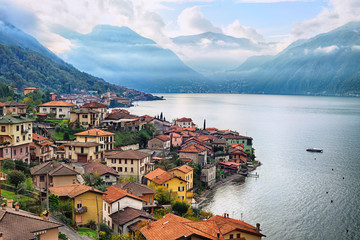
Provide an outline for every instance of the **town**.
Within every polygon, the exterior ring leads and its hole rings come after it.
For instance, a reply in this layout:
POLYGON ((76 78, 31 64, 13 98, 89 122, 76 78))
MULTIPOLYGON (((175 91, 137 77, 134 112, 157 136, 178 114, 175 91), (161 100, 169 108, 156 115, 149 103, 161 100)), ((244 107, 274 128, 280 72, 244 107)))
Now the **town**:
POLYGON ((261 233, 260 224, 254 226, 226 213, 215 215, 201 209, 204 194, 228 179, 239 179, 243 181, 260 163, 256 160, 251 136, 242 136, 234 130, 220 130, 214 127, 207 127, 205 118, 201 126, 195 124, 191 118, 184 117, 168 121, 162 112, 157 116, 135 116, 125 109, 114 108, 120 106, 131 106, 131 99, 120 97, 110 91, 100 94, 85 91, 81 94, 59 96, 55 93, 44 94, 37 88, 28 86, 17 100, 11 99, 0 103, 0 140, 1 184, 0 239, 109 239, 113 240, 128 239, 231 239, 246 240, 261 239, 266 236, 261 233))

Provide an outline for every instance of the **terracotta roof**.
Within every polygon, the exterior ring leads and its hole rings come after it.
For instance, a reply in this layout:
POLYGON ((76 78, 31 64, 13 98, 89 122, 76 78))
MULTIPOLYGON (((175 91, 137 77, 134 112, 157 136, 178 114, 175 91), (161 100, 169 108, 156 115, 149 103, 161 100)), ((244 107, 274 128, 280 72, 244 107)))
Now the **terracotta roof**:
POLYGON ((49 171, 49 175, 52 176, 56 176, 67 175, 65 176, 74 175, 78 175, 79 173, 70 167, 65 164, 55 161, 50 161, 30 168, 30 171, 31 175, 46 175, 49 171))
POLYGON ((193 144, 180 150, 180 152, 196 153, 200 153, 207 150, 206 148, 197 144, 193 144))
POLYGON ((106 158, 115 159, 132 159, 139 160, 150 156, 150 154, 144 152, 133 150, 124 150, 126 151, 121 151, 113 152, 115 153, 110 155, 106 158))
POLYGON ((76 136, 108 136, 115 135, 115 133, 109 132, 102 130, 94 128, 89 130, 87 130, 79 133, 73 134, 76 136))
POLYGON ((76 105, 62 101, 52 101, 50 102, 49 102, 38 105, 40 107, 73 107, 76 105))
POLYGON ((104 201, 108 202, 110 204, 121 199, 125 197, 129 197, 137 200, 144 201, 143 199, 133 194, 128 192, 125 190, 117 188, 113 186, 109 186, 111 187, 108 187, 106 192, 104 193, 107 194, 103 196, 104 201))
POLYGON ((24 88, 24 90, 38 90, 40 88, 32 87, 26 87, 28 88, 24 88))
POLYGON ((179 166, 177 167, 170 170, 169 170, 170 172, 174 170, 178 170, 184 173, 187 173, 193 171, 193 168, 185 164, 181 166, 179 166))
POLYGON ((153 171, 149 173, 144 176, 145 177, 153 182, 157 184, 162 184, 175 177, 174 176, 174 175, 160 168, 158 168, 153 171))
POLYGON ((7 101, 5 102, 6 106, 15 107, 26 107, 27 105, 27 104, 15 102, 16 101, 7 101))
POLYGON ((192 162, 193 160, 189 158, 180 158, 181 161, 188 162, 192 162))
POLYGON ((148 213, 142 210, 135 209, 130 207, 126 207, 123 209, 119 211, 121 212, 115 212, 113 213, 109 216, 112 220, 112 222, 118 224, 122 226, 123 225, 138 218, 144 218, 154 220, 156 220, 156 218, 155 218, 148 213))
POLYGON ((179 119, 175 120, 178 122, 192 122, 192 119, 191 118, 187 118, 184 117, 179 119))
POLYGON ((79 184, 72 184, 70 185, 58 187, 50 187, 49 189, 50 193, 60 196, 65 196, 70 198, 74 198, 80 195, 90 191, 91 192, 100 194, 104 194, 103 192, 98 190, 93 187, 85 185, 79 184))
POLYGON ((0 231, 5 240, 22 240, 35 239, 35 233, 56 228, 63 226, 63 225, 58 223, 46 220, 41 217, 35 215, 31 213, 20 210, 18 211, 12 208, 8 208, 5 210, 0 210, 0 231))
POLYGON ((7 105, 4 103, 0 102, 0 107, 5 107, 7 105))
POLYGON ((82 114, 86 114, 91 113, 95 114, 99 113, 99 111, 93 110, 89 108, 78 108, 80 109, 76 109, 69 112, 71 113, 82 114))
POLYGON ((102 144, 94 142, 71 142, 63 144, 65 146, 73 146, 77 147, 75 146, 82 147, 88 147, 101 146, 102 144))
POLYGON ((89 102, 91 103, 86 103, 81 107, 84 108, 106 108, 107 106, 103 104, 95 102, 89 102))
POLYGON ((105 120, 112 120, 129 119, 139 119, 139 117, 134 115, 132 115, 127 112, 127 113, 123 111, 116 111, 114 112, 114 111, 112 112, 105 117, 105 120))
POLYGON ((32 137, 33 141, 42 141, 48 139, 44 137, 35 133, 32 133, 32 137))
POLYGON ((215 128, 207 128, 204 130, 211 131, 217 131, 219 129, 215 128))
POLYGON ((39 143, 39 145, 44 146, 51 145, 55 144, 53 142, 46 140, 48 141, 45 141, 41 143, 39 143))
POLYGON ((156 138, 164 142, 169 141, 170 141, 170 137, 166 135, 160 135, 156 136, 156 138))
POLYGON ((156 192, 156 191, 149 187, 143 184, 141 184, 134 182, 126 182, 122 183, 118 183, 114 185, 113 186, 117 188, 125 190, 128 189, 133 194, 139 197, 141 197, 145 194, 155 194, 156 192))
POLYGON ((88 163, 83 166, 86 172, 92 173, 96 173, 101 176, 108 173, 109 174, 111 174, 117 176, 119 175, 114 169, 103 164, 96 162, 91 162, 93 163, 88 163))

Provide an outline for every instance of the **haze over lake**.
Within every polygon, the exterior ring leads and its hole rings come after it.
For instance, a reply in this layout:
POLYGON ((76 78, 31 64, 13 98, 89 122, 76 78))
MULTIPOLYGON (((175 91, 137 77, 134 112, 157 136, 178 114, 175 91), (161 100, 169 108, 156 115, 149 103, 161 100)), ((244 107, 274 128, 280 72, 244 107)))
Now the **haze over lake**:
POLYGON ((217 214, 229 213, 230 217, 242 219, 253 225, 260 221, 263 233, 267 235, 266 239, 360 239, 360 149, 359 145, 360 135, 360 98, 289 96, 208 94, 163 94, 165 101, 135 102, 136 106, 129 109, 131 113, 139 115, 158 115, 162 112, 168 121, 180 117, 190 117, 201 129, 205 118, 207 127, 216 127, 220 129, 231 129, 252 137, 256 156, 264 164, 255 171, 261 176, 257 179, 248 177, 244 185, 226 184, 217 189, 205 208, 217 214), (325 149, 323 153, 309 153, 304 149, 314 147, 325 149))

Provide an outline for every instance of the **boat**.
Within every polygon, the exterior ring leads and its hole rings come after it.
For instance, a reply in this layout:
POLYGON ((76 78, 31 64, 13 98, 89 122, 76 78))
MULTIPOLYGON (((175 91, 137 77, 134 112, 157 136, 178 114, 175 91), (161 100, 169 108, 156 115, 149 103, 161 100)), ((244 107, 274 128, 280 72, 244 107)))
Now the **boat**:
POLYGON ((309 148, 307 149, 306 150, 306 151, 313 152, 321 152, 322 154, 323 150, 324 149, 314 148, 309 148))

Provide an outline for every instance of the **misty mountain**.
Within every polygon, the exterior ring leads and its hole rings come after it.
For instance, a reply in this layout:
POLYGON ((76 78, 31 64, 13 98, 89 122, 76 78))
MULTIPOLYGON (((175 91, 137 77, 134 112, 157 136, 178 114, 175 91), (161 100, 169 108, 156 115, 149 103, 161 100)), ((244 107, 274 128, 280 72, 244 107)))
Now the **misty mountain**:
POLYGON ((106 25, 98 25, 89 34, 79 34, 63 28, 57 32, 62 36, 70 40, 74 46, 71 50, 61 55, 65 60, 82 70, 103 78, 112 83, 117 84, 150 92, 201 92, 206 91, 204 77, 187 66, 171 51, 160 47, 152 40, 143 37, 126 27, 117 27, 106 25))
POLYGON ((324 95, 345 94, 355 94, 360 92, 360 22, 351 22, 339 28, 327 33, 321 34, 307 40, 300 40, 292 44, 280 53, 267 61, 259 61, 258 66, 246 62, 231 73, 238 80, 236 88, 239 92, 276 94, 320 94, 324 95))

